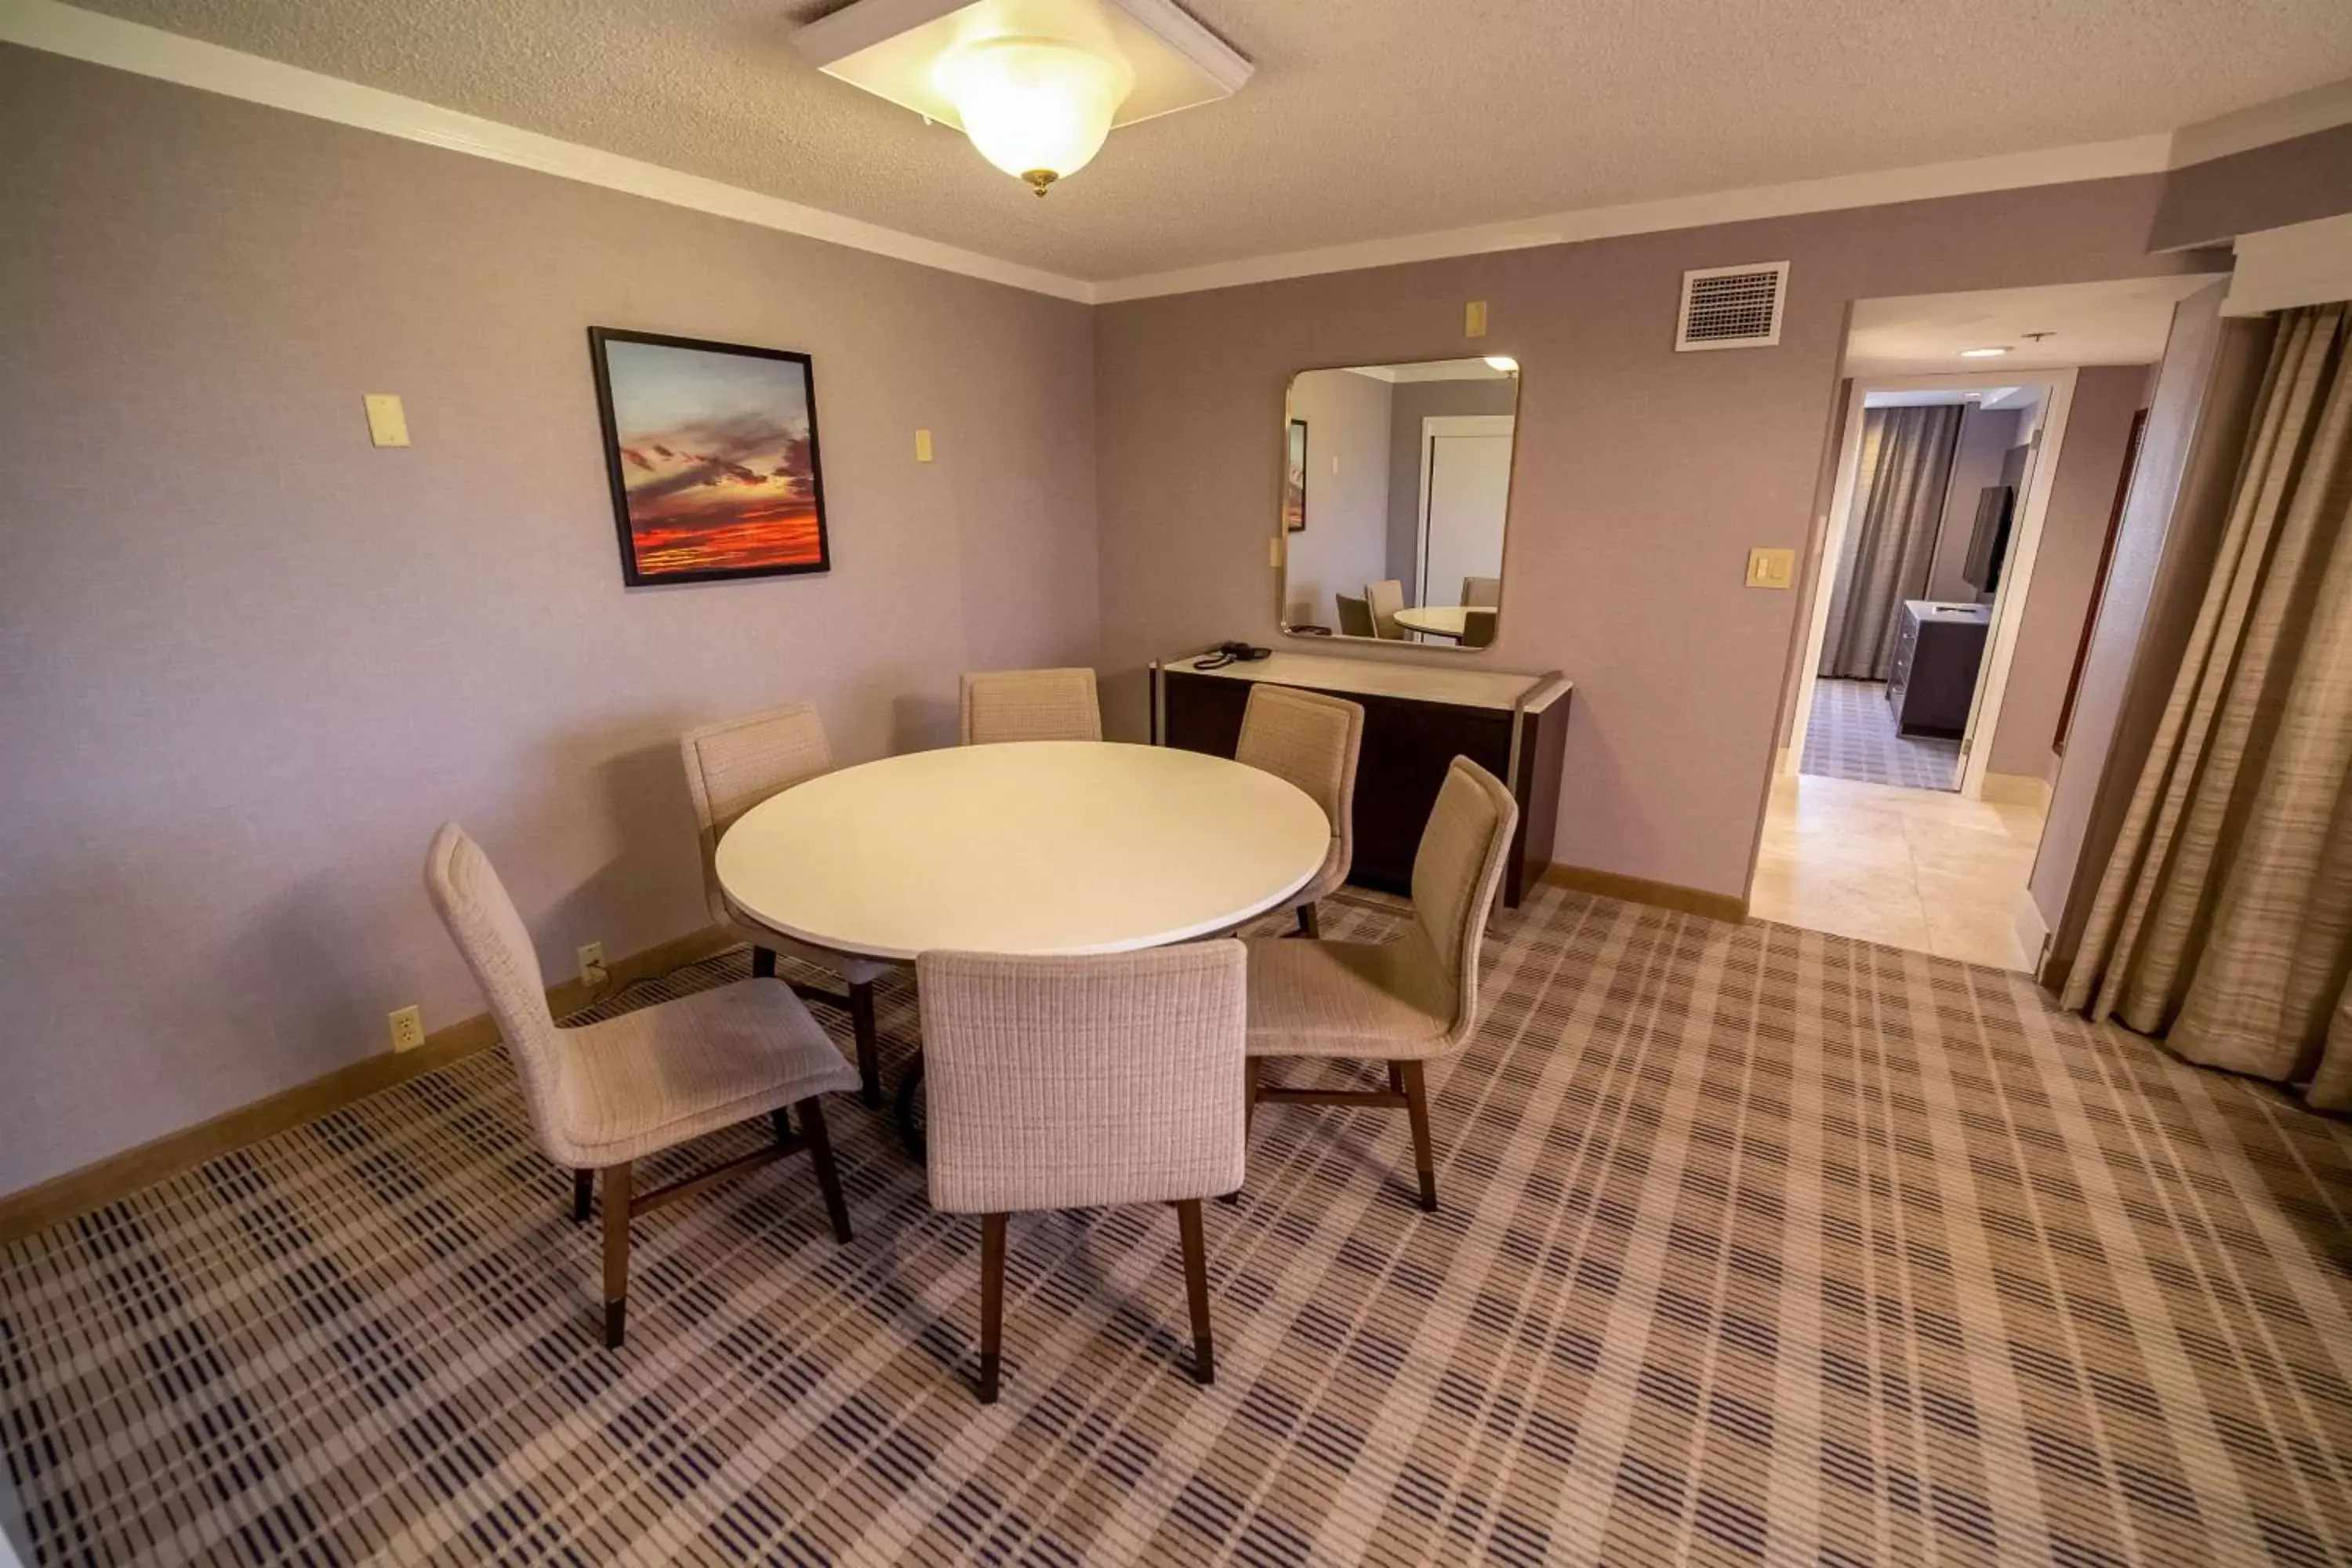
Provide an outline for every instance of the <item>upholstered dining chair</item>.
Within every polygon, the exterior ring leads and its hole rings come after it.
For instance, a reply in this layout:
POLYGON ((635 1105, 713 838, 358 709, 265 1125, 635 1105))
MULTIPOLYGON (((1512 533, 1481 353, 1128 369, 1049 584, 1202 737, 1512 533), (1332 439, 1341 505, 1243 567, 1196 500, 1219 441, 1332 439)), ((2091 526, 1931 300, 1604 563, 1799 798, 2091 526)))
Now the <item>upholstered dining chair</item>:
POLYGON ((1420 842, 1412 874, 1412 919, 1402 939, 1383 943, 1257 939, 1249 942, 1248 1102, 1360 1106, 1407 1110, 1423 1210, 1437 1207, 1432 1135, 1423 1063, 1456 1051, 1467 1041, 1477 1021, 1479 947, 1517 822, 1517 805, 1500 781, 1465 758, 1454 759, 1420 842), (1261 1063, 1267 1058, 1331 1058, 1386 1062, 1389 1080, 1386 1091, 1278 1088, 1263 1082, 1261 1063))
POLYGON ((741 981, 583 1026, 561 1027, 552 1020, 536 953, 526 929, 484 852, 454 823, 445 823, 432 840, 425 870, 428 892, 489 1004, 518 1074, 527 1113, 542 1152, 574 1172, 572 1219, 586 1221, 593 1178, 602 1175, 604 1341, 618 1349, 625 1338, 630 1226, 636 1217, 749 1170, 805 1150, 811 1158, 837 1241, 853 1237, 818 1097, 856 1088, 856 1077, 796 995, 773 977, 741 981), (761 1117, 772 1121, 772 1143, 649 1193, 634 1190, 634 1163, 722 1128, 761 1117), (785 1108, 798 1110, 803 1132, 792 1134, 785 1108))
POLYGON ((1389 579, 1367 584, 1365 596, 1373 619, 1375 635, 1382 638, 1402 640, 1406 638, 1406 631, 1396 619, 1397 612, 1404 607, 1401 580, 1389 579))
POLYGON ((965 673, 961 681, 961 741, 965 744, 1046 740, 1101 741, 1102 735, 1095 672, 1086 668, 965 673))
POLYGON ((845 987, 845 994, 803 988, 801 995, 845 1008, 851 1019, 862 1097, 869 1108, 882 1105, 874 984, 890 971, 887 963, 816 948, 767 927, 730 901, 716 872, 716 855, 720 837, 748 810, 796 784, 832 771, 833 761, 821 717, 813 703, 776 708, 693 730, 681 738, 680 751, 698 826, 706 901, 714 923, 751 946, 754 977, 773 976, 780 952, 839 975, 845 987))
POLYGON ((1339 634, 1343 636, 1370 637, 1378 636, 1368 601, 1364 597, 1336 594, 1339 634))
POLYGON ((1007 1215, 1016 1212, 1166 1202, 1177 1211, 1198 1384, 1213 1383, 1214 1362, 1200 1199, 1236 1190, 1244 1179, 1244 1110, 1242 1095, 1247 966, 1241 942, 1227 939, 1105 957, 1032 958, 951 952, 925 952, 916 966, 927 1064, 929 1198, 940 1211, 983 1216, 979 1399, 992 1404, 999 1391, 1007 1215))
POLYGON ((1244 716, 1234 760, 1291 782, 1317 802, 1330 825, 1331 841, 1325 860, 1311 880, 1292 898, 1300 932, 1310 937, 1319 935, 1318 900, 1345 884, 1351 865, 1353 802, 1365 714, 1361 705, 1334 697, 1265 682, 1253 683, 1244 716))
POLYGON ((1491 646, 1496 634, 1498 617, 1496 609, 1474 606, 1465 608, 1463 634, 1458 640, 1459 647, 1477 648, 1491 646))
POLYGON ((1501 578, 1493 576, 1465 576, 1463 581, 1461 604, 1465 606, 1498 608, 1501 587, 1501 578))

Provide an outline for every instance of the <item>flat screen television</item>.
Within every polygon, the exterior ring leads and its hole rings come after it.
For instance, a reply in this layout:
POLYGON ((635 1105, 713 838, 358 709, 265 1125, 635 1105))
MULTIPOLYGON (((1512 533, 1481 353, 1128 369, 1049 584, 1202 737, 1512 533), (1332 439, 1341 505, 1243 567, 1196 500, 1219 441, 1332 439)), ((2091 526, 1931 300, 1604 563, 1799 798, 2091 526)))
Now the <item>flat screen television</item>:
POLYGON ((2010 538, 2015 501, 2015 487, 1998 483, 1981 489, 1961 577, 1982 595, 1996 592, 2010 538))

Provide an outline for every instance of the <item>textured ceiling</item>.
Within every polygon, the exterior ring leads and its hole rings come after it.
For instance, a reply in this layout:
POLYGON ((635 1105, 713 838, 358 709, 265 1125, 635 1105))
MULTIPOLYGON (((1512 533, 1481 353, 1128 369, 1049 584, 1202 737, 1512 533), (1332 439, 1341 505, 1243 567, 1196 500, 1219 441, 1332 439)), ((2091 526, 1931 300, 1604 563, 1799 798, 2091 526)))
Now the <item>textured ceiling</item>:
POLYGON ((960 135, 814 72, 791 47, 794 26, 836 6, 820 0, 87 0, 90 8, 525 128, 1082 279, 1097 279, 1584 208, 2153 133, 2352 75, 2352 5, 2336 0, 1979 0, 1967 5, 1887 5, 1873 0, 1189 0, 1189 8, 1258 67, 1235 99, 1118 131, 1096 163, 1044 202, 985 164, 960 135))

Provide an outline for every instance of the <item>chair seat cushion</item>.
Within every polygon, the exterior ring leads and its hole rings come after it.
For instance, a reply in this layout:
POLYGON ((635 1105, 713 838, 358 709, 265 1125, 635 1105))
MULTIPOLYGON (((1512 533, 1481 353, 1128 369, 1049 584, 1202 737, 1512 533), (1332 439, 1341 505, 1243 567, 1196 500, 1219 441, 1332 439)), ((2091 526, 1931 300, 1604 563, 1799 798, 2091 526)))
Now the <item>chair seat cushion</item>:
POLYGON ((564 1049, 559 1108, 570 1163, 585 1169, 639 1158, 712 1131, 823 1093, 856 1091, 858 1076, 784 982, 755 978, 643 1008, 613 1019, 560 1032, 564 1049))
POLYGON ((1248 942, 1248 1055, 1255 1057, 1320 1056, 1386 1060, 1413 1059, 1444 1052, 1454 1009, 1412 942, 1369 943, 1288 939, 1256 939, 1248 942))

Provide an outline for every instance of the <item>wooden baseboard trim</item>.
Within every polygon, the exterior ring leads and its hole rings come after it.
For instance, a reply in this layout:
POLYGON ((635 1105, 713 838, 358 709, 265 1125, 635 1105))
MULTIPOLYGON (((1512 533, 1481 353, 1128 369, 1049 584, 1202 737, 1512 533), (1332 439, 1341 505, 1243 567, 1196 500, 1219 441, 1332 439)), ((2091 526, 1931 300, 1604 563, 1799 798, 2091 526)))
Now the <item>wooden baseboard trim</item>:
POLYGON ((1748 918, 1746 898, 1706 891, 1685 886, 1591 868, 1555 863, 1538 879, 1543 883, 1738 924, 1748 918))
MULTIPOLYGON (((108 1205, 220 1156, 338 1110, 376 1093, 437 1070, 496 1043, 499 1037, 494 1019, 485 1013, 435 1030, 415 1050, 371 1056, 321 1077, 0 1198, 0 1246, 108 1205)), ((739 940, 714 928, 707 928, 610 963, 612 989, 651 978, 723 950, 739 940)), ((575 978, 548 989, 551 1010, 560 1018, 588 1005, 593 994, 575 978)))

